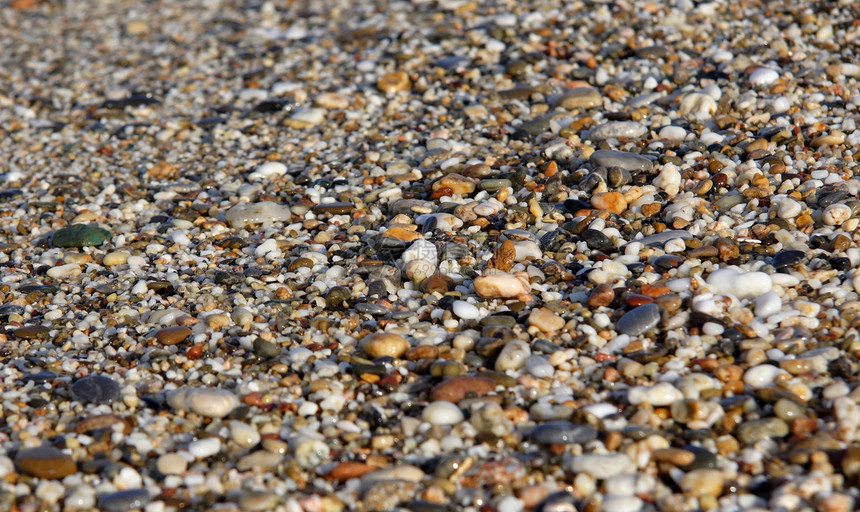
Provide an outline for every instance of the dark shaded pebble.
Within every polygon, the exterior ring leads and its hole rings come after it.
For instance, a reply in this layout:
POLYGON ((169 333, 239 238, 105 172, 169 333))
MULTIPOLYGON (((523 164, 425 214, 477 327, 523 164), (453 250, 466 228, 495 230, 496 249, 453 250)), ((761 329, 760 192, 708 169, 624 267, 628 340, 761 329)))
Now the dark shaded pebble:
POLYGON ((142 509, 150 502, 151 498, 150 493, 145 489, 132 489, 112 493, 100 496, 98 500, 98 504, 99 508, 107 512, 125 512, 131 510, 142 509))
POLYGON ((109 404, 120 398, 120 387, 118 383, 111 378, 101 375, 93 375, 79 380, 72 385, 71 391, 74 398, 82 403, 109 404))
POLYGON ((530 435, 530 439, 537 444, 544 445, 574 444, 583 443, 587 443, 597 438, 597 431, 591 426, 564 421, 557 421, 540 425, 534 428, 530 435))
POLYGON ((617 323, 617 330, 621 333, 636 336, 645 332, 656 326, 661 319, 660 308, 656 303, 650 303, 638 307, 627 312, 617 323))

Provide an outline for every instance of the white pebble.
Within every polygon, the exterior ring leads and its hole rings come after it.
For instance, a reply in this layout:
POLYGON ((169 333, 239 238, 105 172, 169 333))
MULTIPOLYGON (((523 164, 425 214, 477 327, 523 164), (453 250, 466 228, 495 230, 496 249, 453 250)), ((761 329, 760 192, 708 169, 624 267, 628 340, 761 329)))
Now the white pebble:
POLYGON ((754 298, 760 296, 771 290, 772 282, 770 276, 762 272, 748 272, 744 273, 735 267, 729 267, 713 271, 709 276, 706 282, 715 293, 731 294, 741 298, 754 298))
POLYGON ((757 298, 755 304, 755 312, 756 316, 765 318, 779 311, 782 306, 782 300, 774 291, 770 291, 757 298))
POLYGON ((710 119, 717 109, 717 104, 713 97, 707 94, 699 93, 689 93, 682 99, 679 107, 679 111, 682 116, 692 118, 698 120, 705 120, 710 119))
POLYGON ((653 185, 663 190, 669 195, 676 195, 679 191, 681 180, 681 175, 677 167, 674 164, 668 163, 663 165, 663 167, 660 173, 653 181, 653 185))
POLYGON ((270 179, 274 177, 283 176, 287 171, 287 167, 285 164, 278 162, 267 162, 255 168, 255 171, 249 174, 248 179, 254 181, 264 179, 270 179))
POLYGON ((851 208, 844 204, 839 203, 833 204, 825 208, 822 216, 822 220, 825 225, 833 226, 834 225, 840 225, 851 217, 851 208))
POLYGON ((506 344, 498 356, 495 365, 496 371, 518 370, 524 366, 528 357, 532 354, 528 344, 521 340, 513 340, 506 344))
POLYGON ((775 366, 767 364, 762 364, 749 369, 745 373, 743 377, 744 383, 755 389, 760 389, 768 387, 772 385, 777 376, 787 373, 785 371, 775 366))
POLYGON ((217 418, 223 418, 239 405, 239 400, 232 392, 222 389, 188 388, 181 388, 172 392, 168 397, 167 403, 175 409, 194 412, 202 416, 217 418))
POLYGON ((50 268, 47 272, 47 275, 52 278, 55 279, 66 277, 72 277, 80 275, 82 272, 81 268, 78 264, 70 263, 71 264, 62 265, 50 268))
POLYGON ((453 313, 462 319, 467 320, 477 319, 480 315, 478 308, 471 304, 462 300, 458 300, 453 303, 453 313))
POLYGON ((436 401, 427 405, 422 412, 422 418, 429 423, 433 425, 453 425, 461 423, 464 419, 464 415, 461 409, 455 404, 445 401, 436 401))
POLYGON ((644 403, 648 403, 655 406, 662 406, 669 405, 684 398, 683 393, 671 384, 666 382, 662 382, 650 387, 642 386, 637 386, 628 390, 628 401, 633 405, 638 405, 644 403))
POLYGON ((682 142, 686 137, 687 133, 685 129, 679 126, 670 126, 672 125, 663 127, 659 132, 658 135, 661 139, 665 139, 674 142, 682 142))
POLYGON ((750 75, 750 83, 754 86, 767 86, 776 81, 779 77, 778 71, 768 68, 759 68, 750 75))
POLYGON ((802 210, 802 206, 796 201, 790 198, 786 198, 780 202, 777 214, 780 218, 785 219, 791 219, 796 217, 800 214, 802 210))
POLYGON ((244 448, 249 448, 258 444, 261 439, 260 433, 254 427, 243 422, 234 420, 229 423, 231 439, 244 448))
POLYGON ((221 448, 221 439, 214 437, 200 439, 189 443, 188 450, 195 458, 206 458, 217 454, 221 448))

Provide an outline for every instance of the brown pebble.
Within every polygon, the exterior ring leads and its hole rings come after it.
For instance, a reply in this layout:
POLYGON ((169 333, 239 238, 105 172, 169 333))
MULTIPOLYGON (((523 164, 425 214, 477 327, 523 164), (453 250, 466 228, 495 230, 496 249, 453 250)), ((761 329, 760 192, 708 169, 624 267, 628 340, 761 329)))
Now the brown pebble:
POLYGON ((710 245, 707 245, 696 248, 688 253, 688 258, 704 259, 708 258, 717 257, 720 253, 718 248, 710 245))
POLYGON ((385 75, 378 80, 376 85, 379 90, 384 93, 395 93, 407 90, 411 88, 411 81, 408 75, 403 71, 397 71, 385 75))
POLYGON ((695 460, 695 454, 692 452, 687 450, 676 448, 655 449, 651 454, 652 460, 660 462, 667 462, 676 466, 686 466, 693 463, 695 460))
POLYGON ((615 292, 609 284, 604 283, 596 286, 591 292, 587 301, 588 305, 593 308, 609 306, 613 301, 615 297, 615 292))
POLYGON ((424 359, 433 359, 437 358, 439 351, 437 347, 433 345, 423 345, 410 349, 403 358, 409 361, 414 361, 424 359))
POLYGON ((26 474, 37 478, 50 479, 61 479, 77 472, 77 468, 75 463, 70 456, 57 449, 50 446, 39 446, 39 447, 23 450, 19 452, 15 459, 15 463, 19 471, 26 474))
POLYGON ((506 240, 497 247, 494 255, 493 262, 496 269, 507 273, 511 268, 513 266, 516 254, 515 246, 511 240, 506 240))
POLYGON ((659 203, 650 203, 641 206, 641 213, 646 217, 650 217, 655 215, 659 213, 661 209, 662 205, 659 203))
POLYGON ((656 298, 655 301, 660 307, 670 313, 677 311, 680 307, 682 303, 681 297, 675 294, 665 294, 656 298))
POLYGON ((14 329, 13 334, 16 338, 23 339, 43 339, 47 337, 50 331, 50 328, 40 325, 30 325, 14 329))
POLYGON ((450 379, 437 385, 433 390, 431 394, 432 401, 440 400, 457 403, 468 395, 483 396, 495 390, 496 384, 492 379, 484 377, 464 376, 450 379))
POLYGON ((182 326, 176 326, 174 327, 169 327, 158 330, 154 336, 154 341, 159 344, 169 346, 175 345, 182 342, 192 334, 192 330, 190 328, 182 326))
POLYGON ((437 293, 444 294, 453 289, 455 284, 452 278, 443 274, 434 274, 425 280, 422 286, 425 293, 437 293))
POLYGON ((360 462, 341 462, 329 472, 328 476, 333 479, 339 481, 344 481, 354 478, 358 478, 379 468, 360 462))
POLYGON ((82 434, 109 427, 115 424, 124 424, 123 432, 127 435, 131 433, 132 429, 132 425, 130 420, 126 420, 114 414, 101 414, 103 415, 88 416, 75 426, 74 432, 78 434, 82 434))
POLYGON ((714 245, 718 250, 720 261, 726 262, 736 258, 739 256, 739 249, 734 242, 726 238, 718 238, 714 243, 714 245))

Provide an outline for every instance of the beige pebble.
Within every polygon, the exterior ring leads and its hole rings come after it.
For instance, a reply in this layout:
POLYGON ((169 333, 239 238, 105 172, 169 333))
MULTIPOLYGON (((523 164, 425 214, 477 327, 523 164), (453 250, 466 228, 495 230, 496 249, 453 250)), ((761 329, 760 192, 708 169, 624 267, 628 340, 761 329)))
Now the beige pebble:
POLYGON ((103 260, 103 265, 108 267, 113 266, 119 266, 125 264, 130 256, 129 252, 121 251, 117 251, 106 254, 103 260))
POLYGON ((407 340, 399 334, 382 332, 368 335, 361 340, 361 345, 366 354, 372 358, 387 357, 399 358, 409 350, 410 346, 407 340))
POLYGON ((529 316, 529 324, 536 327, 541 331, 546 333, 548 332, 557 331, 563 328, 565 324, 565 320, 560 316, 545 308, 533 309, 529 316))
POLYGON ((513 275, 505 273, 494 273, 489 275, 478 277, 473 282, 476 293, 483 298, 511 298, 530 293, 531 287, 526 274, 520 273, 513 275))

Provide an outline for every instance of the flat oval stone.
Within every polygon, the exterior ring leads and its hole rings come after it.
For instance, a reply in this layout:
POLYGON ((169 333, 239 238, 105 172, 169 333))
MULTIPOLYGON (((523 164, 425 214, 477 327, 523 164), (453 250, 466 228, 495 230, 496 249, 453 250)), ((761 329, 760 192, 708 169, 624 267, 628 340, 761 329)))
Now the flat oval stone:
POLYGON ((239 401, 235 394, 225 389, 181 388, 172 392, 168 397, 167 401, 170 406, 177 410, 190 411, 206 417, 221 418, 225 417, 239 405, 239 401))
POLYGON ((770 439, 776 437, 786 437, 789 433, 789 428, 787 424, 778 418, 768 418, 764 419, 754 420, 744 422, 737 426, 735 433, 737 438, 746 444, 752 444, 765 439, 770 439))
POLYGON ((441 400, 450 402, 457 403, 468 395, 483 396, 495 390, 496 384, 492 379, 483 377, 467 376, 451 378, 441 383, 434 388, 431 394, 432 400, 437 401, 441 400))
POLYGON ((559 445, 568 444, 587 443, 597 438, 598 432, 593 428, 584 424, 578 424, 566 421, 557 421, 537 426, 531 432, 530 437, 533 442, 542 445, 559 445))
POLYGON ((96 226, 76 224, 69 227, 58 230, 53 234, 52 243, 55 247, 68 248, 78 248, 88 246, 99 246, 110 239, 112 235, 109 231, 96 226))
POLYGON ((53 447, 44 445, 35 448, 27 449, 20 451, 15 459, 15 464, 21 472, 37 478, 52 479, 61 479, 77 472, 77 468, 75 463, 70 456, 53 447))
POLYGON ((107 512, 125 512, 129 510, 143 509, 149 503, 151 499, 149 492, 145 489, 132 489, 112 493, 100 496, 98 502, 99 508, 107 512))
POLYGON ((174 326, 161 329, 155 332, 153 339, 159 344, 168 346, 175 345, 185 340, 192 334, 192 330, 188 327, 184 326, 174 326))
POLYGON ((660 319, 660 309, 658 305, 654 303, 650 303, 638 307, 625 314, 617 323, 617 329, 619 333, 635 336, 646 332, 657 325, 660 319))
POLYGON ((47 337, 50 331, 48 327, 40 325, 30 325, 15 329, 13 332, 14 336, 19 339, 42 339, 47 337))
POLYGON ((347 214, 355 210, 355 206, 350 203, 334 202, 332 203, 324 203, 313 207, 312 212, 317 215, 326 213, 335 214, 347 214))
POLYGON ((589 248, 602 251, 615 248, 610 238, 600 231, 593 229, 587 229, 580 235, 589 247, 589 248))
POLYGON ((648 128, 641 123, 633 121, 611 121, 593 128, 589 133, 588 138, 593 141, 601 141, 613 138, 640 139, 648 133, 648 128))
POLYGON ((806 256, 804 252, 799 250, 784 250, 777 253, 772 260, 772 266, 778 270, 796 265, 804 261, 806 256))
POLYGON ((602 105, 602 98, 598 90, 588 87, 577 87, 566 92, 557 100, 557 105, 567 110, 580 109, 587 109, 602 105))
POLYGON ((688 232, 684 230, 669 230, 644 237, 635 241, 642 243, 645 246, 661 246, 670 240, 679 239, 690 239, 694 237, 688 232))
POLYGON ((637 171, 651 171, 653 168, 653 162, 647 157, 633 153, 611 150, 596 150, 589 158, 589 162, 598 167, 604 167, 608 168, 615 167, 619 167, 632 172, 637 171))
POLYGON ((101 375, 93 375, 79 380, 73 384, 71 391, 74 398, 82 403, 109 404, 120 398, 120 387, 118 383, 111 378, 101 375))

